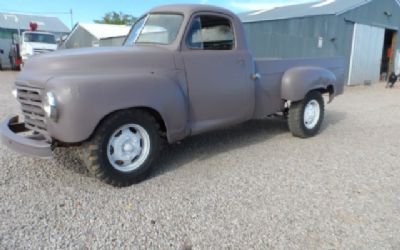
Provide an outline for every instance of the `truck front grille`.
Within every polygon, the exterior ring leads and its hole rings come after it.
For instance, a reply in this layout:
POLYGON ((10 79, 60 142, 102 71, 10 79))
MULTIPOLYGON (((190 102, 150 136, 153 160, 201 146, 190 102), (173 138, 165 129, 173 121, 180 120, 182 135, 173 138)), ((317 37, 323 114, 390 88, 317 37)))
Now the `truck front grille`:
POLYGON ((41 89, 23 86, 17 85, 17 98, 20 103, 25 122, 25 126, 29 129, 39 133, 47 137, 47 128, 45 120, 45 113, 42 106, 42 91, 41 89))

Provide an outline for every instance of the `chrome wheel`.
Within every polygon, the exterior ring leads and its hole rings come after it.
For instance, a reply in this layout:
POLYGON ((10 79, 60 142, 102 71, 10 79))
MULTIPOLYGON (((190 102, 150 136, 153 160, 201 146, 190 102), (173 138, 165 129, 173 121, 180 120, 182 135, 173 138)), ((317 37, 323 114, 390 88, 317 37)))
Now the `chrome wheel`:
POLYGON ((137 169, 145 162, 149 155, 150 151, 150 137, 147 131, 141 126, 137 124, 128 124, 121 127, 114 132, 111 136, 108 143, 107 149, 107 153, 108 159, 111 165, 117 170, 123 172, 129 172, 133 171, 137 169))
POLYGON ((318 123, 320 118, 321 110, 319 103, 315 100, 310 100, 307 104, 304 110, 304 124, 307 129, 313 129, 318 123))

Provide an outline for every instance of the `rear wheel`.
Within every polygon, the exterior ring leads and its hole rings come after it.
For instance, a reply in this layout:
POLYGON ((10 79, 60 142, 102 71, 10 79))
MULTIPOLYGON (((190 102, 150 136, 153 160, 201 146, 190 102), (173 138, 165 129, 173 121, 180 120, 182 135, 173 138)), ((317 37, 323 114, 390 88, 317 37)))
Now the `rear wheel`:
POLYGON ((147 113, 139 110, 130 111, 121 111, 112 115, 102 122, 91 140, 81 146, 81 155, 82 159, 89 171, 98 178, 106 182, 115 186, 127 186, 141 181, 147 177, 152 167, 153 163, 159 152, 160 144, 160 137, 157 123, 153 117, 147 113))
POLYGON ((293 135, 297 137, 306 138, 314 136, 319 132, 322 123, 324 118, 324 101, 321 92, 313 91, 308 93, 305 98, 301 101, 292 103, 289 109, 288 122, 289 128, 293 135))

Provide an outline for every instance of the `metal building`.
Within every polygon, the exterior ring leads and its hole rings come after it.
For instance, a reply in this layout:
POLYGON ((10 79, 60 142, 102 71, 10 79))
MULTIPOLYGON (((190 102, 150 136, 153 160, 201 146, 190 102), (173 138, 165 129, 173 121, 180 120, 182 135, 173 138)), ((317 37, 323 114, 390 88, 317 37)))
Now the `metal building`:
POLYGON ((69 34, 69 29, 61 20, 56 17, 23 14, 11 13, 0 13, 0 49, 3 53, 0 54, 0 61, 3 67, 10 67, 9 52, 11 48, 13 37, 18 36, 18 33, 22 33, 23 31, 30 30, 30 23, 33 22, 38 24, 38 31, 43 31, 53 33, 58 39, 65 35, 69 34))
POLYGON ((66 49, 88 47, 97 47, 101 45, 101 39, 106 39, 109 40, 104 43, 106 44, 115 46, 118 45, 122 45, 123 38, 130 32, 130 26, 122 25, 101 24, 89 23, 77 23, 71 32, 61 45, 59 49, 66 49), (117 43, 121 40, 121 44, 117 43), (115 38, 113 42, 113 38, 115 38))
POLYGON ((347 66, 346 80, 349 85, 371 83, 377 82, 391 72, 400 73, 400 39, 396 38, 400 27, 400 0, 325 0, 305 4, 293 5, 266 10, 262 10, 244 13, 239 15, 245 26, 249 41, 249 45, 256 57, 277 57, 281 58, 296 57, 316 57, 341 56, 346 58, 347 66))
POLYGON ((102 47, 118 46, 122 46, 124 41, 125 41, 126 37, 126 35, 122 36, 110 37, 100 39, 99 46, 102 47))

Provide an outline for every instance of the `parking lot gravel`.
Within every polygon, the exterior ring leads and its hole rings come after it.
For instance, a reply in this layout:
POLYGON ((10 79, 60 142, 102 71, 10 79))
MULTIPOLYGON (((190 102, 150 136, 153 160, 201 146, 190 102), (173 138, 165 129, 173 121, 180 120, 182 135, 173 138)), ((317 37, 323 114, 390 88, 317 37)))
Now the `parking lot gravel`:
MULTIPOLYGON (((385 89, 383 84, 347 88, 346 93, 327 106, 326 117, 320 136, 305 140, 292 137, 283 121, 275 119, 256 121, 193 137, 168 147, 164 150, 154 174, 145 182, 126 188, 114 188, 91 177, 79 161, 68 155, 70 150, 58 149, 54 160, 39 160, 21 156, 8 150, 5 146, 0 145, 0 249, 85 249, 89 248, 124 249, 400 249, 400 87, 385 89)), ((0 119, 18 111, 18 105, 10 93, 15 72, 0 72, 0 119)))

